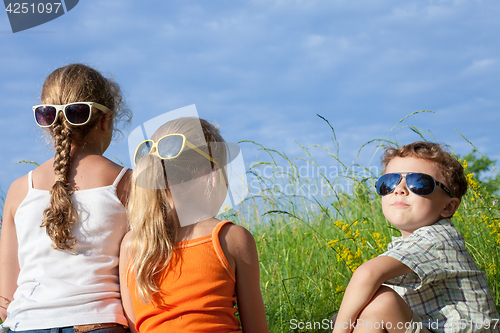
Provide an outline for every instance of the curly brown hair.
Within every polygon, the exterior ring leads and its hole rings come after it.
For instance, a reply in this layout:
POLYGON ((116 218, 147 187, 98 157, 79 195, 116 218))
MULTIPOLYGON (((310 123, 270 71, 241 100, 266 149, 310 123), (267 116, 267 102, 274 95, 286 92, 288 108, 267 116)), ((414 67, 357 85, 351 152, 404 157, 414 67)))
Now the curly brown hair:
POLYGON ((467 191, 467 181, 464 173, 464 169, 458 160, 446 151, 446 146, 436 143, 431 142, 417 141, 397 148, 388 146, 385 149, 381 164, 385 172, 386 167, 391 160, 396 157, 411 157, 424 159, 435 163, 438 167, 440 171, 440 175, 443 179, 445 184, 450 190, 454 196, 460 199, 467 191))
MULTIPOLYGON (((50 205, 44 212, 41 227, 45 227, 47 233, 52 240, 54 249, 70 250, 76 242, 75 237, 71 236, 71 231, 77 219, 77 211, 72 205, 71 195, 74 189, 67 179, 71 161, 70 154, 72 143, 83 145, 86 136, 104 114, 99 109, 93 109, 92 118, 87 124, 80 126, 73 126, 67 122, 63 114, 59 113, 55 123, 48 129, 54 140, 55 151, 54 168, 56 179, 51 191, 50 205)), ((102 76, 98 71, 83 64, 71 64, 55 70, 47 77, 43 85, 41 95, 41 104, 63 105, 75 102, 96 102, 105 106, 111 110, 111 117, 115 123, 120 120, 130 120, 131 112, 124 107, 123 99, 119 86, 113 81, 102 76)), ((117 126, 113 126, 114 131, 117 126)))

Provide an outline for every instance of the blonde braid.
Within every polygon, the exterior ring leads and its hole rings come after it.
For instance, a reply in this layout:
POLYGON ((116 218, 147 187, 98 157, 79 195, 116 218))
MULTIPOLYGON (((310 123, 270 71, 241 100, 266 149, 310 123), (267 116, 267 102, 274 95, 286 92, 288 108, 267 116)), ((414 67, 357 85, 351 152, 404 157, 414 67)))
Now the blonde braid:
POLYGON ((77 218, 77 213, 74 207, 73 208, 71 195, 74 189, 72 185, 68 182, 67 178, 70 167, 71 136, 72 132, 71 127, 66 127, 59 121, 53 126, 53 136, 55 140, 55 146, 54 169, 56 177, 56 181, 51 190, 51 194, 50 207, 45 210, 43 215, 44 219, 40 227, 46 227, 46 232, 53 242, 52 248, 63 250, 70 250, 76 242, 75 237, 70 235, 77 218))

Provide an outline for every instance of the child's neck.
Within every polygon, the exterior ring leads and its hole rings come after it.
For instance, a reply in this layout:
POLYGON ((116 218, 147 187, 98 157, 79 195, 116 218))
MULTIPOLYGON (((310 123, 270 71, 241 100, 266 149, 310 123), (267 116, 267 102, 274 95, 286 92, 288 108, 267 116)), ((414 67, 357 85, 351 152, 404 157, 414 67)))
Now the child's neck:
POLYGON ((408 231, 399 229, 401 233, 402 238, 405 239, 411 235, 414 232, 424 227, 433 225, 443 219, 447 219, 443 217, 438 217, 440 218, 433 223, 428 225, 421 226, 421 227, 411 231, 408 231))
POLYGON ((210 218, 200 222, 181 227, 179 227, 176 242, 186 241, 206 236, 212 234, 213 230, 220 220, 214 218, 210 218))

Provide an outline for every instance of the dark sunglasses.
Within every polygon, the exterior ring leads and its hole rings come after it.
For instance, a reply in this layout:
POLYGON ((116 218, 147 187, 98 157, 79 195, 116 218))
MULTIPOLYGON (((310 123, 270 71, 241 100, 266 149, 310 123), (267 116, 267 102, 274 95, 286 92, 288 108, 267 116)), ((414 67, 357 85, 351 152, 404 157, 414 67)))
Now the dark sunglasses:
POLYGON ((105 114, 111 110, 103 105, 93 102, 77 102, 64 105, 48 105, 48 104, 33 106, 34 115, 37 123, 40 127, 49 127, 53 125, 57 118, 58 112, 62 111, 66 119, 71 125, 78 126, 87 124, 91 118, 93 107, 100 110, 105 114))
POLYGON ((448 188, 443 184, 435 180, 432 176, 422 173, 389 173, 381 176, 378 180, 375 185, 377 193, 382 196, 392 193, 404 177, 409 190, 415 194, 421 196, 427 196, 433 193, 437 185, 438 186, 443 189, 446 193, 452 197, 455 197, 448 188))

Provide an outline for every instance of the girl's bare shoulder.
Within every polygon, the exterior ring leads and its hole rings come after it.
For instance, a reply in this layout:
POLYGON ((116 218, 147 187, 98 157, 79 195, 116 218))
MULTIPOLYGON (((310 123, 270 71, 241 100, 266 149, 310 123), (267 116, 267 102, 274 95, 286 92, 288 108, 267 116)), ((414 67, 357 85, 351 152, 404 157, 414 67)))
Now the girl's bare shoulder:
POLYGON ((35 179, 44 178, 49 178, 46 173, 49 172, 52 177, 54 174, 52 170, 53 158, 52 158, 40 165, 37 165, 37 167, 31 171, 32 175, 32 184, 29 184, 29 173, 26 174, 16 179, 11 185, 9 189, 8 196, 13 197, 20 195, 24 197, 27 193, 30 186, 33 186, 35 179))
POLYGON ((19 201, 19 203, 23 200, 27 193, 29 188, 28 178, 28 174, 25 174, 14 181, 10 186, 7 194, 6 201, 13 202, 19 201))
POLYGON ((29 173, 22 176, 16 179, 10 186, 6 197, 4 209, 5 213, 11 213, 12 217, 16 214, 17 209, 27 195, 29 190, 30 186, 33 186, 34 178, 40 173, 39 170, 41 168, 45 165, 50 162, 50 160, 39 166, 32 171, 32 177, 31 184, 29 184, 29 173))
POLYGON ((227 244, 227 249, 231 254, 236 255, 246 253, 250 249, 256 248, 255 241, 253 236, 251 232, 245 228, 241 226, 234 224, 227 224, 221 230, 219 238, 227 244))

